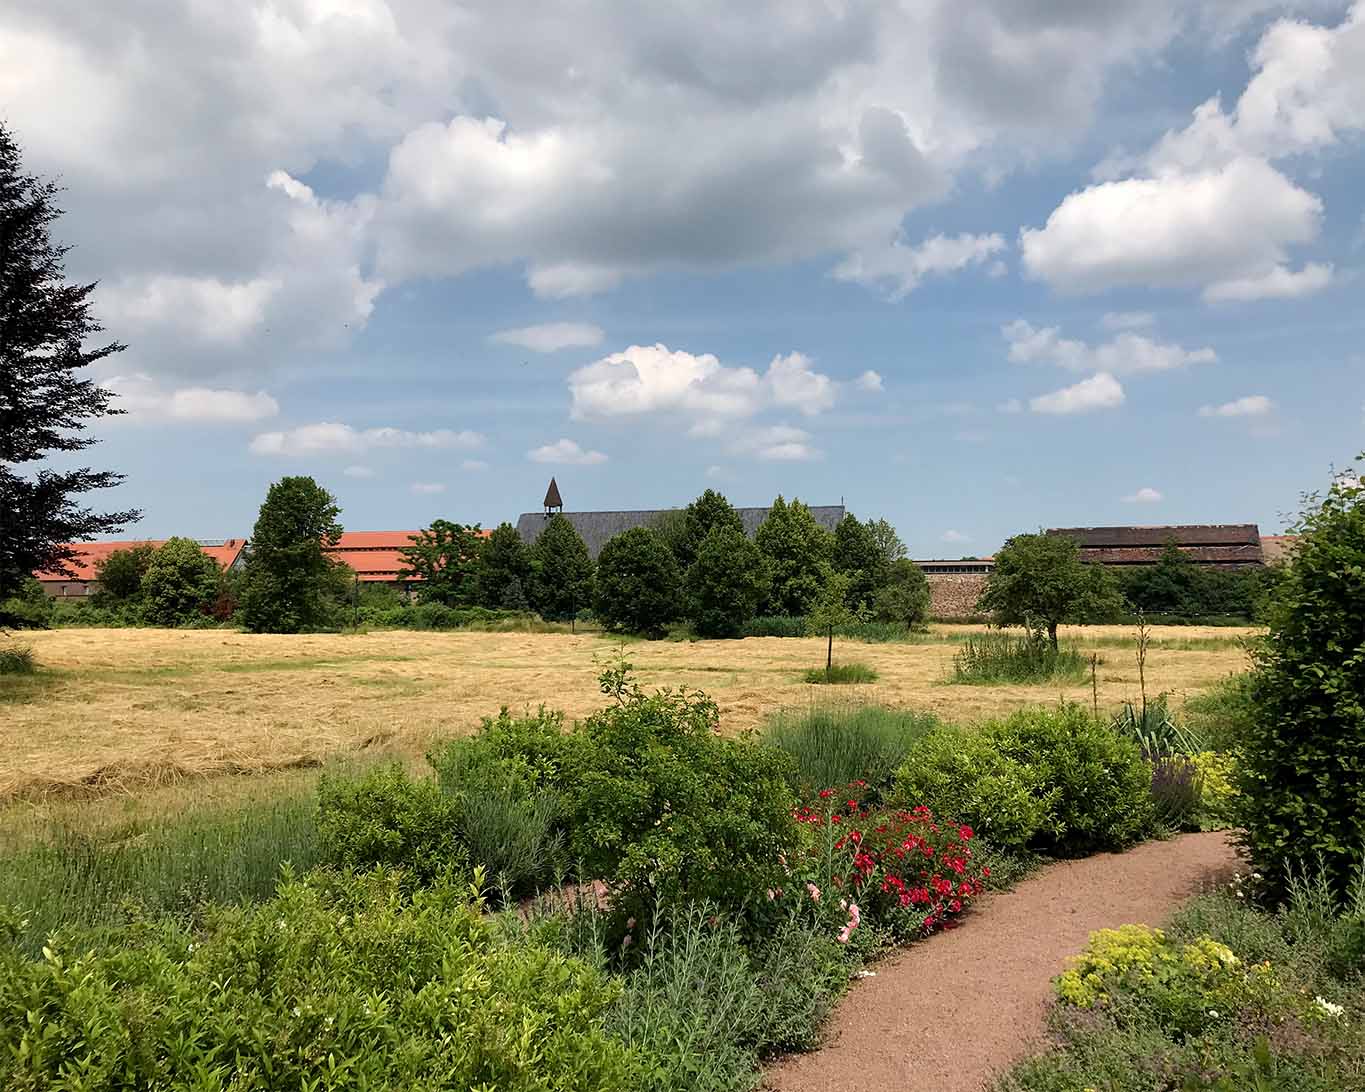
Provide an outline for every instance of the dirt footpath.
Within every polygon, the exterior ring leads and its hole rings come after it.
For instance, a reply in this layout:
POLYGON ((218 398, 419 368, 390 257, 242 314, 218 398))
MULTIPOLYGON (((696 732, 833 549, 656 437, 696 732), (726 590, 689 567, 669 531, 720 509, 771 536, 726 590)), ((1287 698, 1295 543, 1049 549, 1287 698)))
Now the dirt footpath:
POLYGON ((987 1081, 1042 1045, 1052 978, 1063 969, 1066 958, 1084 948, 1090 931, 1131 922, 1160 923, 1184 899, 1228 877, 1238 864, 1234 849, 1225 833, 1205 833, 1145 844, 1127 852, 1053 864, 1008 892, 988 897, 959 929, 938 934, 872 967, 877 977, 857 982, 835 1012, 824 1047, 810 1054, 788 1057, 768 1070, 765 1087, 784 1092, 822 1092, 826 1090, 931 1088, 938 1092, 979 1092, 987 1081))

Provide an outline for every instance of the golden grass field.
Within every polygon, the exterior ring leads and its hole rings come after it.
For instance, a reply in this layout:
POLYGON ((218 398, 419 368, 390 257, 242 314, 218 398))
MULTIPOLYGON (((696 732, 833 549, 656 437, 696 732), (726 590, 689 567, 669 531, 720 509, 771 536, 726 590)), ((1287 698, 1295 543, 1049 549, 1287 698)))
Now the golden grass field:
MULTIPOLYGON (((869 686, 825 688, 801 682, 802 671, 825 662, 822 640, 760 638, 732 641, 618 643, 597 634, 384 631, 365 634, 274 636, 221 631, 60 629, 24 635, 43 668, 36 678, 0 678, 0 802, 138 791, 192 777, 314 766, 330 757, 374 750, 418 757, 434 737, 466 733, 504 704, 516 711, 545 704, 578 718, 603 704, 596 675, 623 648, 642 686, 702 688, 718 702, 726 731, 750 729, 780 708, 833 699, 922 708, 962 722, 1062 698, 1091 703, 1090 686, 948 686, 955 639, 975 627, 935 626, 921 643, 868 644, 835 640, 835 659, 873 666, 881 678, 869 686)), ((1171 691, 1176 702, 1247 665, 1238 640, 1254 630, 1157 627, 1147 661, 1148 693, 1171 691)), ((1139 695, 1131 629, 1087 626, 1062 635, 1099 654, 1099 699, 1102 710, 1139 695)))

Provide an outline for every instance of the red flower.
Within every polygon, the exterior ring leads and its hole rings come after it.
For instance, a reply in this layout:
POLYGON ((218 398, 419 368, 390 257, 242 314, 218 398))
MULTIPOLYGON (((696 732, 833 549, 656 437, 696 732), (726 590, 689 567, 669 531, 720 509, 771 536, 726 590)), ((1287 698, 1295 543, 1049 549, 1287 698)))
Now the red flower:
POLYGON ((833 789, 824 789, 819 792, 819 797, 822 799, 830 799, 833 795, 833 789))

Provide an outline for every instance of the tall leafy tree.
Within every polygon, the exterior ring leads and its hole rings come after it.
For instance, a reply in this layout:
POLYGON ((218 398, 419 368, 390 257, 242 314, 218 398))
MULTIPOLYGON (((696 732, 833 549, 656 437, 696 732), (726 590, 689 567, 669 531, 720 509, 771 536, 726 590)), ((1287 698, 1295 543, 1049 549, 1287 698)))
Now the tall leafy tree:
POLYGON ((118 484, 124 476, 87 467, 63 470, 44 468, 21 473, 19 467, 41 461, 50 454, 79 452, 97 441, 83 432, 89 421, 122 412, 111 404, 112 393, 81 374, 83 369, 124 349, 118 341, 86 348, 103 331, 90 312, 94 284, 66 284, 63 259, 70 248, 53 241, 48 230, 62 212, 55 204, 57 185, 23 173, 20 150, 9 130, 0 122, 0 529, 0 602, 12 595, 35 569, 68 572, 78 553, 70 544, 117 531, 140 516, 136 510, 99 513, 80 504, 81 495, 118 484))
POLYGON ((877 589, 884 583, 889 572, 889 565, 869 525, 860 521, 850 512, 839 522, 834 533, 833 568, 850 578, 847 593, 849 607, 870 606, 877 589))
POLYGON ((636 527, 615 536, 606 543, 599 555, 593 603, 594 614, 610 629, 653 636, 663 635, 666 624, 681 615, 681 575, 676 559, 658 536, 646 527, 636 527))
POLYGON ((743 535, 744 529, 740 516, 724 495, 715 490, 708 488, 684 509, 682 534, 673 548, 681 567, 685 570, 695 561, 704 542, 714 529, 721 528, 731 530, 743 535))
POLYGON ((913 627, 923 626, 928 620, 931 598, 930 590, 926 576, 919 566, 907 558, 902 558, 891 564, 886 581, 876 592, 872 604, 872 616, 880 621, 897 622, 913 627))
POLYGON ((417 590, 420 600, 453 607, 472 604, 476 597, 476 568, 483 544, 478 525, 468 526, 439 519, 413 537, 410 545, 399 552, 403 565, 398 574, 399 580, 420 580, 417 590))
POLYGON ((867 522, 867 526, 885 561, 888 566, 908 556, 906 546, 893 525, 883 518, 867 522))
POLYGON ((262 505, 252 533, 241 601, 241 615, 244 626, 252 632, 293 633, 320 628, 330 623, 349 582, 350 569, 327 554, 337 543, 341 535, 340 510, 333 496, 309 476, 285 477, 271 486, 262 505))
POLYGON ((178 625, 203 614, 216 598, 222 585, 222 574, 217 563, 192 539, 174 536, 155 550, 141 584, 145 615, 148 621, 167 626, 178 625))
POLYGON ((113 600, 124 601, 135 599, 141 594, 143 580, 157 550, 150 543, 143 543, 111 552, 97 566, 97 575, 101 592, 113 600))
POLYGON ((504 522, 492 531, 480 550, 475 569, 476 586, 478 602, 488 609, 528 609, 524 588, 530 579, 531 563, 529 552, 517 531, 510 523, 504 522), (521 603, 520 607, 509 607, 509 603, 521 603))
POLYGON ((767 563, 771 579, 771 585, 766 609, 770 614, 804 616, 826 583, 825 569, 829 563, 833 546, 832 536, 816 522, 809 508, 797 499, 788 504, 780 494, 775 500, 767 517, 757 531, 755 540, 767 563))
POLYGON ((763 553, 738 528, 721 524, 713 528, 703 541, 694 561, 686 573, 685 586, 687 616, 702 637, 734 637, 739 635, 745 623, 752 619, 766 598, 770 582, 763 553))
MULTIPOLYGON (((1339 476, 1326 494, 1308 496, 1294 556, 1273 593, 1268 638, 1255 646, 1251 688, 1254 711, 1237 741, 1241 818, 1249 854, 1276 893, 1283 893, 1295 869, 1320 867, 1342 901, 1365 868, 1365 609, 1365 485, 1358 476, 1339 476)), ((1357 471, 1365 470, 1364 455, 1357 471)))
POLYGON ((1064 536, 1037 533, 1016 535, 1009 539, 995 557, 995 566, 978 601, 978 610, 992 614, 999 625, 1021 624, 1045 632, 1052 647, 1057 649, 1057 630, 1060 623, 1099 621, 1115 616, 1123 604, 1113 577, 1102 566, 1083 563, 1076 542, 1064 536))
POLYGON ((549 519, 531 548, 532 578, 530 593, 531 607, 544 618, 558 620, 573 618, 579 611, 591 607, 594 566, 585 543, 568 519, 558 513, 549 519))

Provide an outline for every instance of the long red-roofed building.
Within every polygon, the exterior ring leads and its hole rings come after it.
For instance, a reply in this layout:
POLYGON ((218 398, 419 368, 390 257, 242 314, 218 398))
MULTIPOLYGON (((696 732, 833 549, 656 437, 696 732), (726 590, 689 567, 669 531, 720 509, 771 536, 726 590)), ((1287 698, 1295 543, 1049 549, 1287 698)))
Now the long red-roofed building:
MULTIPOLYGON (((98 588, 98 567, 111 553, 143 546, 159 548, 168 540, 154 540, 142 539, 76 543, 72 545, 78 555, 66 564, 69 574, 52 571, 38 571, 33 574, 48 595, 61 598, 86 596, 98 588)), ((223 570, 237 568, 243 563, 246 538, 233 538, 224 540, 206 540, 198 542, 203 552, 214 559, 223 570)))

